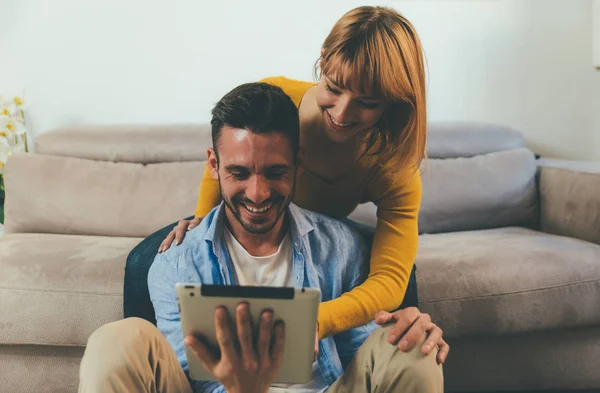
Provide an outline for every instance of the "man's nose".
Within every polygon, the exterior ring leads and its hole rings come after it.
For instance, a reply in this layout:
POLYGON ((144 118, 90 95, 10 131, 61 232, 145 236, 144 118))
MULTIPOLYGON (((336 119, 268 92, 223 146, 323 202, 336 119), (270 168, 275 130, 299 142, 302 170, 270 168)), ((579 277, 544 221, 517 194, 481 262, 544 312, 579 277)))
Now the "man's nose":
POLYGON ((246 196, 253 202, 257 205, 259 205, 267 199, 269 198, 270 193, 267 181, 265 180, 263 176, 254 176, 249 179, 249 183, 246 192, 246 196))

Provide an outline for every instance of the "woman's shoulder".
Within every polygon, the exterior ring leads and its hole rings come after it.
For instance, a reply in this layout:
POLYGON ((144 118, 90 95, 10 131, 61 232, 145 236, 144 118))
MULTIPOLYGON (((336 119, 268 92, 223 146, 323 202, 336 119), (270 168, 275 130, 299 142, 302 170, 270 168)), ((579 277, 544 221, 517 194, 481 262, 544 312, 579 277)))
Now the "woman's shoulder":
POLYGON ((290 96, 297 107, 299 106, 303 96, 309 88, 316 84, 313 82, 303 81, 282 76, 274 76, 261 79, 260 82, 264 82, 280 87, 284 92, 290 96))

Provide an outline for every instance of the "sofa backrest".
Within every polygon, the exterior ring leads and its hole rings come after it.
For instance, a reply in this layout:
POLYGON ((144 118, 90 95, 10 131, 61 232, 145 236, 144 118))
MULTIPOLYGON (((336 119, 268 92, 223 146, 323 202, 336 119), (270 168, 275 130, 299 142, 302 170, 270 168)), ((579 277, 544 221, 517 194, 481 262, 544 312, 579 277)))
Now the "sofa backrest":
MULTIPOLYGON (((166 225, 192 214, 195 208, 200 180, 204 171, 207 147, 211 146, 210 131, 208 125, 121 125, 60 129, 41 134, 36 141, 35 154, 16 154, 8 161, 6 169, 6 232, 28 232, 143 237, 166 225)), ((523 138, 518 132, 502 126, 468 123, 435 123, 430 125, 427 145, 429 158, 422 166, 423 200, 420 217, 420 232, 428 233, 478 229, 514 225, 534 226, 537 222, 537 191, 535 183, 535 161, 532 153, 524 148, 523 138)), ((358 206, 351 218, 372 225, 376 224, 375 207, 371 204, 358 206)))
POLYGON ((206 149, 212 145, 210 125, 206 124, 158 124, 154 125, 138 124, 117 124, 113 125, 97 125, 64 127, 46 132, 38 136, 35 141, 35 153, 104 161, 136 163, 146 164, 172 162, 197 161, 206 160, 206 149))
MULTIPOLYGON (((511 128, 499 125, 480 123, 447 122, 429 124, 427 148, 428 159, 423 161, 421 168, 423 195, 419 221, 419 233, 432 233, 483 229, 508 226, 538 227, 538 197, 536 181, 536 161, 533 153, 525 148, 524 136, 511 128)), ((365 224, 376 225, 376 207, 372 204, 365 204, 358 207, 349 218, 365 224)))
POLYGON ((150 164, 119 163, 38 154, 20 153, 12 156, 6 166, 6 187, 5 232, 10 233, 44 233, 136 237, 144 237, 177 220, 193 214, 196 204, 199 186, 205 164, 199 161, 150 164))

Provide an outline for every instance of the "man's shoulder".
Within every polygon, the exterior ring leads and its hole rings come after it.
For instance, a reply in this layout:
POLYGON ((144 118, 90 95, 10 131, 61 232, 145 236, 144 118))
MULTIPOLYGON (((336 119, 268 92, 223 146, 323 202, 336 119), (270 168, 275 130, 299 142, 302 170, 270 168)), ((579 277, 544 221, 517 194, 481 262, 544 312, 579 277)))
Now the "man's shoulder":
POLYGON ((298 213, 308 221, 313 228, 312 235, 318 238, 330 238, 339 241, 345 240, 353 242, 358 242, 360 246, 364 240, 358 231, 343 220, 333 218, 326 215, 294 206, 298 213))
POLYGON ((217 207, 210 211, 198 226, 187 231, 180 244, 176 245, 174 241, 167 250, 161 253, 156 255, 155 262, 161 261, 161 263, 174 263, 183 258, 188 254, 193 257, 195 263, 202 262, 195 260, 207 253, 208 249, 206 243, 206 239, 213 226, 213 220, 217 217, 216 215, 217 207))

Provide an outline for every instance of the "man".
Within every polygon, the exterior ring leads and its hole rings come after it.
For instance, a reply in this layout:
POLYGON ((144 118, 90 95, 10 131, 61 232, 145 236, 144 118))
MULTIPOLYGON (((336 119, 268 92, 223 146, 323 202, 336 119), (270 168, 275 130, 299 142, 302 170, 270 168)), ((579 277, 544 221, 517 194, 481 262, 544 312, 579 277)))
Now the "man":
POLYGON ((391 321, 398 323, 379 329, 372 323, 320 340, 315 351, 312 382, 304 385, 270 387, 279 367, 285 330, 283 325, 274 325, 272 312, 261 313, 258 336, 265 339, 252 344, 248 304, 241 304, 236 308, 238 337, 234 337, 224 309, 214 311, 221 357, 216 357, 195 337, 183 337, 174 286, 178 282, 197 282, 206 284, 319 287, 323 301, 330 300, 360 284, 366 276, 368 251, 360 235, 342 222, 300 208, 292 204, 296 177, 301 169, 302 154, 299 150, 299 125, 297 110, 291 99, 278 87, 262 83, 250 83, 238 87, 222 98, 213 110, 212 126, 213 148, 208 150, 208 164, 214 178, 218 178, 223 202, 209 213, 198 227, 191 230, 179 246, 157 255, 148 275, 149 292, 156 312, 158 329, 142 319, 130 318, 104 326, 91 336, 81 366, 80 392, 196 392, 261 393, 278 391, 301 392, 393 392, 444 392, 441 366, 436 363, 436 351, 418 351, 428 333, 427 345, 442 343, 441 330, 431 323, 429 317, 415 309, 378 315, 377 321, 382 324, 391 321), (219 382, 195 381, 188 378, 185 345, 190 347, 205 367, 219 382), (388 342, 390 335, 403 336, 414 347, 404 352, 388 342))

